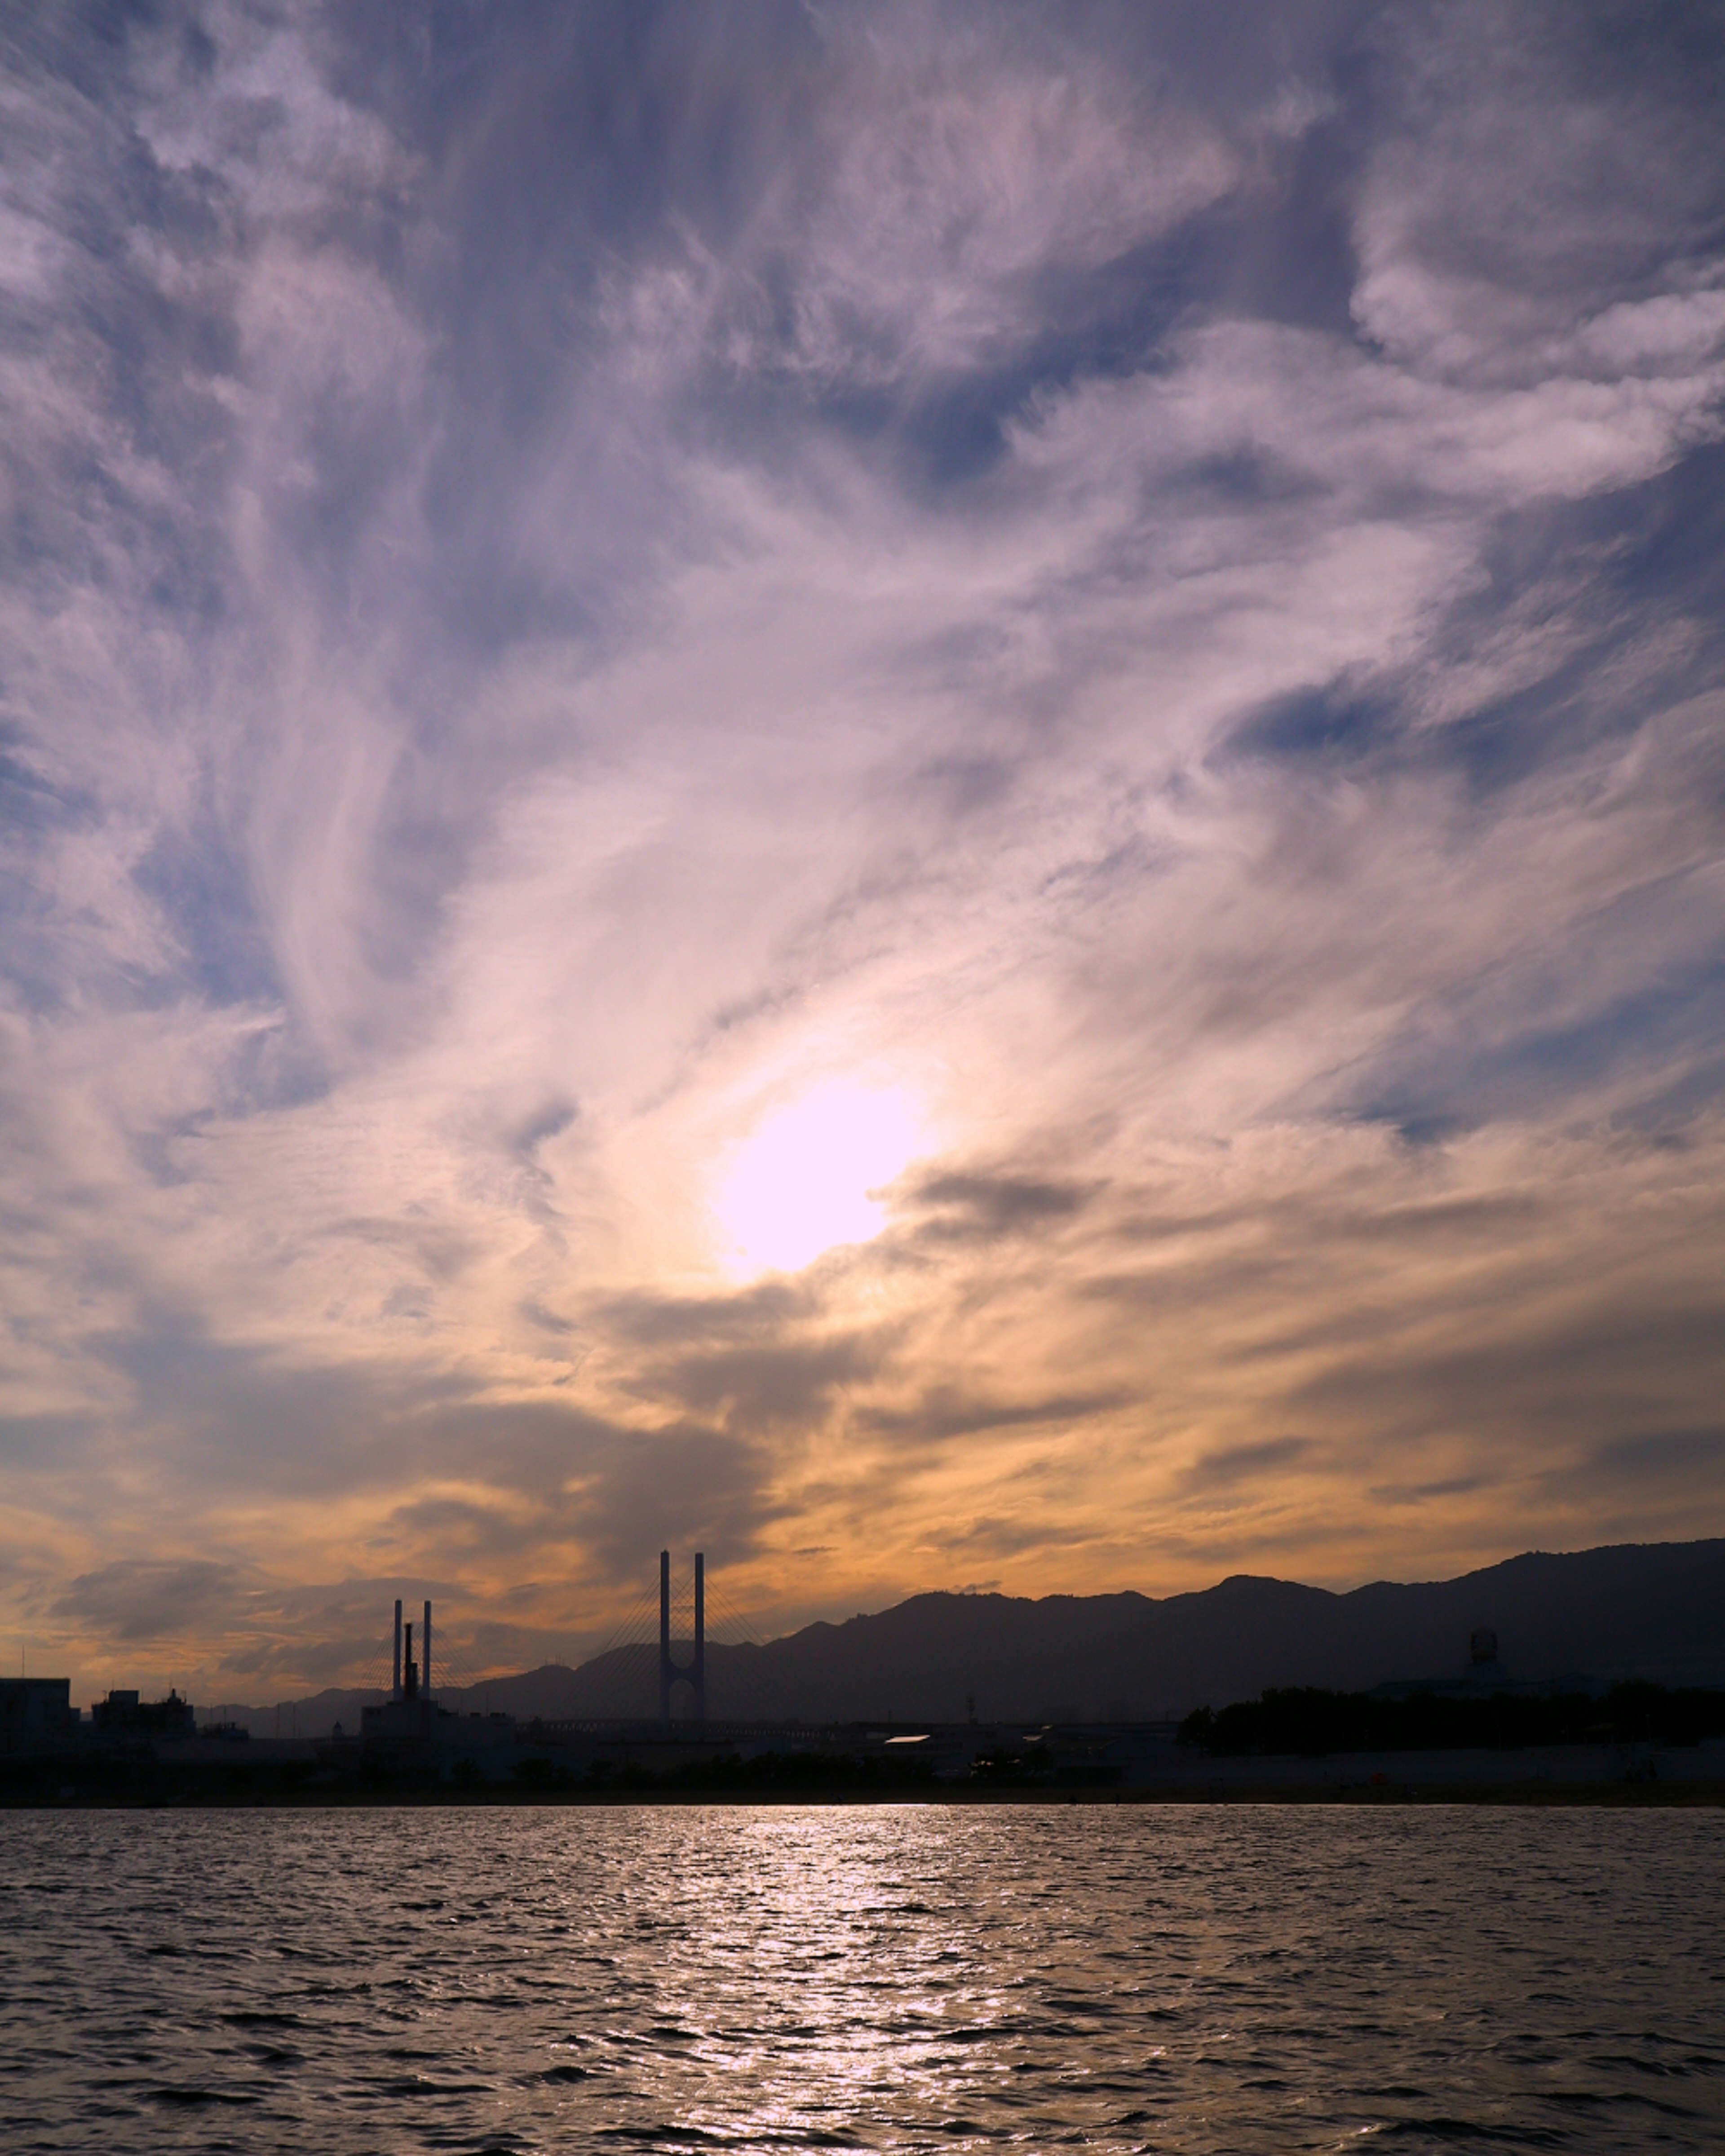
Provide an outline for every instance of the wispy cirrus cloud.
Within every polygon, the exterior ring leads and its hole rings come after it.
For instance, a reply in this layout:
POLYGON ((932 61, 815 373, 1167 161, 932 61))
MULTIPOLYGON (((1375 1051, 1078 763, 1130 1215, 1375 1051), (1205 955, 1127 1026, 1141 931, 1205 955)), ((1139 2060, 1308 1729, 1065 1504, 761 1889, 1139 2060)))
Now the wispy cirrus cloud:
POLYGON ((295 1582, 343 1580, 316 1654, 382 1582, 434 1578, 480 1640, 584 1638, 662 1538, 700 1536, 757 1608, 847 1609, 985 1546, 1026 1586, 1180 1584, 1259 1561, 1337 1580, 1545 1544, 1715 1527, 1707 1401, 1716 1397, 1725 673, 1717 607, 1725 339, 1717 29, 1706 13, 1366 8, 1065 12, 545 9, 426 17, 186 5, 108 33, 78 13, 8 33, 0 189, 0 1309, 16 1620, 90 1658, 145 1651, 147 1612, 207 1564, 208 1666, 289 1668, 295 1582), (901 1103, 912 1151, 876 1194, 887 1228, 789 1278, 736 1279, 714 1209, 747 1139, 834 1085, 901 1103))

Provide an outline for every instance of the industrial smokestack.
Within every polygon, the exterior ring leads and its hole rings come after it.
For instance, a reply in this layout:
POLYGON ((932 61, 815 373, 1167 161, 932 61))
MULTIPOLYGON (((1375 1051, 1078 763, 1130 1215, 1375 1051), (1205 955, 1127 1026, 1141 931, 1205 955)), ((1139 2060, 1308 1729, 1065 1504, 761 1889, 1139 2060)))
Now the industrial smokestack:
POLYGON ((424 1602, 421 1656, 421 1688, 423 1696, 429 1697, 432 1688, 432 1603, 428 1599, 424 1602))
POLYGON ((403 1697, 403 1601, 398 1597, 394 1609, 394 1640, 392 1688, 392 1697, 398 1701, 403 1697))

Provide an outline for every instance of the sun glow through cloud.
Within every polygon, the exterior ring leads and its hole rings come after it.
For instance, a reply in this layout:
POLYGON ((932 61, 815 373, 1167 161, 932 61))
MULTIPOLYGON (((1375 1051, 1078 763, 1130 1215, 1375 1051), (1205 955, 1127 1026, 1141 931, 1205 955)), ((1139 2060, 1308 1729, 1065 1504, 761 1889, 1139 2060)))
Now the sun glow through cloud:
POLYGON ((726 1173, 715 1207, 726 1236, 726 1263, 737 1272, 799 1271, 831 1248, 870 1240, 886 1223, 883 1190, 901 1175, 919 1149, 918 1121, 906 1096, 897 1090, 837 1086, 824 1088, 768 1115, 744 1143, 726 1173))

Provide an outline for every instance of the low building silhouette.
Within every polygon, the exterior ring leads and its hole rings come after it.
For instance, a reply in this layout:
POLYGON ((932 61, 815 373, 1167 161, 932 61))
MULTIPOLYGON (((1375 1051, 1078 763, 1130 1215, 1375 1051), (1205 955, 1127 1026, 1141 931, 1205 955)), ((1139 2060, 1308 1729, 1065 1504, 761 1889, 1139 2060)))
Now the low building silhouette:
POLYGON ((0 1679, 0 1748, 14 1748, 61 1739, 79 1726, 80 1716, 69 1702, 70 1678, 18 1678, 0 1679))
POLYGON ((146 1737, 189 1737, 195 1733, 194 1712, 191 1703, 172 1689, 167 1699, 153 1702, 142 1701, 137 1690, 110 1690, 105 1700, 92 1705, 90 1719, 95 1729, 103 1734, 146 1737))

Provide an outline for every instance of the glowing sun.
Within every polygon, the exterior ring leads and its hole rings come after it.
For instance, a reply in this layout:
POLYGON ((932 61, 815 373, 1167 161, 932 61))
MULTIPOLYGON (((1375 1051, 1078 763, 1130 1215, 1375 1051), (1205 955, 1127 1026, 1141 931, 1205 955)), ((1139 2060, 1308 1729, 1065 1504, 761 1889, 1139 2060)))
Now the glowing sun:
POLYGON ((730 1246, 726 1255, 733 1265, 749 1270, 798 1271, 833 1246, 868 1241, 885 1225, 886 1212, 878 1194, 901 1174, 918 1148, 918 1124, 906 1098, 896 1091, 832 1086, 768 1116, 731 1161, 716 1198, 716 1209, 730 1246))

